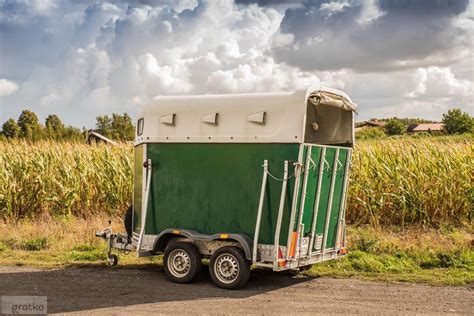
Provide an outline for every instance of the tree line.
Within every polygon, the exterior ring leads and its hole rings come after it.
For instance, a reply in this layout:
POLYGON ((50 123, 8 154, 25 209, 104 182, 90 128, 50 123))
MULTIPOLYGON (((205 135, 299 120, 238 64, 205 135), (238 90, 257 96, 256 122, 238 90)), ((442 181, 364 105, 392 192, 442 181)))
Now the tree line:
MULTIPOLYGON (((394 118, 378 119, 371 119, 371 121, 376 121, 384 123, 383 127, 371 127, 357 133, 358 139, 365 139, 382 138, 388 136, 404 135, 409 131, 409 127, 425 123, 435 123, 437 122, 418 118, 402 118, 392 117, 394 118)), ((470 133, 474 133, 474 117, 458 108, 452 108, 442 115, 441 123, 443 127, 441 132, 433 132, 440 134, 450 135, 470 133)))
MULTIPOLYGON (((470 116, 469 113, 461 111, 462 110, 458 108, 454 108, 443 114, 441 122, 443 125, 443 132, 446 134, 455 134, 472 133, 474 130, 474 117, 470 116)), ((396 135, 400 135, 405 134, 407 130, 406 127, 408 125, 426 123, 433 123, 433 121, 420 120, 417 122, 407 119, 401 119, 394 117, 396 118, 388 119, 384 128, 386 134, 390 136, 396 135)))
MULTIPOLYGON (((47 116, 43 125, 39 120, 37 115, 32 110, 23 110, 17 120, 11 118, 4 122, 0 134, 0 140, 5 139, 13 139, 18 138, 30 141, 45 140, 68 141, 84 141, 88 132, 85 128, 81 129, 64 124, 58 116, 53 114, 47 116)), ((122 115, 114 113, 110 116, 106 115, 96 117, 96 127, 95 131, 109 138, 120 141, 129 141, 134 139, 134 132, 135 128, 130 117, 126 112, 122 115)))

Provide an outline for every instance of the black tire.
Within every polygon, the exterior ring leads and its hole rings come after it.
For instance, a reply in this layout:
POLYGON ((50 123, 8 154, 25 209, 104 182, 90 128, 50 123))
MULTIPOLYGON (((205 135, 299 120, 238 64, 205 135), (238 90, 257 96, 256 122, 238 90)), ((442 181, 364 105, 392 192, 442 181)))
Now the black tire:
POLYGON ((230 246, 226 246, 215 251, 211 258, 209 266, 209 270, 212 281, 213 280, 214 284, 221 288, 228 289, 237 289, 243 287, 248 282, 250 275, 250 265, 246 258, 242 249, 230 246))
POLYGON ((108 259, 108 261, 107 259, 109 265, 112 266, 116 266, 118 263, 118 257, 116 255, 112 254, 108 259))
POLYGON ((164 254, 163 263, 165 274, 169 280, 178 283, 190 283, 194 281, 202 269, 202 257, 196 247, 192 243, 186 242, 171 242, 166 248, 164 254))
POLYGON ((124 224, 126 232, 130 239, 132 237, 133 229, 133 208, 131 205, 127 210, 124 217, 124 224))

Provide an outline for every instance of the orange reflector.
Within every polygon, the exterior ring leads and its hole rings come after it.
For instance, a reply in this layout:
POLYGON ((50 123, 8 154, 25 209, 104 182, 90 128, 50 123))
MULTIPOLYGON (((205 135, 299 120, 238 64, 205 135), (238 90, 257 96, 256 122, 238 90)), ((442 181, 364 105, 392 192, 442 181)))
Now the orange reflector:
POLYGON ((279 261, 278 264, 279 267, 284 267, 286 264, 286 260, 281 260, 283 261, 279 261))
POLYGON ((348 252, 347 248, 343 247, 345 248, 341 248, 339 251, 340 254, 343 255, 347 254, 348 252))
POLYGON ((290 247, 290 257, 294 257, 295 254, 296 246, 298 238, 298 232, 293 232, 292 235, 292 239, 290 247))
POLYGON ((229 237, 228 234, 220 234, 220 238, 223 239, 227 239, 229 237))
POLYGON ((172 233, 175 234, 180 234, 180 231, 178 230, 173 230, 172 233))

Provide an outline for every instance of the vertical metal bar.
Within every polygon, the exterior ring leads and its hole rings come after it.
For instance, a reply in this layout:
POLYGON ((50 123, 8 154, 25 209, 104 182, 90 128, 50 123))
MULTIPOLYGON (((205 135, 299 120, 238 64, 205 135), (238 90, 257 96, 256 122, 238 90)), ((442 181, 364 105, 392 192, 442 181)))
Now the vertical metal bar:
POLYGON ((290 250, 292 239, 293 228, 296 214, 296 210, 297 200, 299 189, 300 164, 302 159, 303 147, 301 143, 300 147, 298 159, 298 164, 295 165, 295 185, 293 195, 291 211, 288 233, 287 246, 287 251, 286 258, 288 259, 290 256, 290 250))
POLYGON ((331 178, 330 191, 330 192, 326 214, 325 229, 323 233, 323 238, 322 251, 323 259, 326 249, 326 244, 330 220, 332 209, 332 205, 334 194, 335 179, 337 170, 337 165, 339 153, 339 149, 336 149, 335 155, 333 163, 333 170, 331 178))
POLYGON ((253 251, 252 262, 255 264, 257 261, 257 256, 258 240, 262 213, 265 194, 266 189, 266 185, 268 173, 268 160, 264 160, 264 164, 263 166, 264 168, 262 182, 260 198, 257 216, 254 236, 253 245, 253 251))
MULTIPOLYGON (((300 203, 300 209, 298 219, 298 224, 297 226, 300 232, 298 237, 299 239, 299 247, 301 247, 303 234, 304 234, 304 230, 301 230, 301 227, 304 213, 304 209, 306 194, 308 178, 309 168, 309 163, 311 155, 311 151, 312 147, 311 145, 307 145, 307 150, 306 157, 304 163, 304 174, 302 191, 300 203)), ((300 254, 301 257, 301 253, 298 248, 298 251, 300 254)))
MULTIPOLYGON (((142 173, 142 192, 141 196, 142 200, 141 201, 140 220, 140 232, 141 230, 143 215, 143 206, 144 202, 143 198, 145 197, 146 193, 147 174, 147 170, 144 170, 142 173)), ((143 144, 143 149, 142 160, 140 163, 143 167, 143 162, 144 164, 147 160, 147 144, 143 144)), ((137 243, 138 245, 138 241, 137 239, 137 243)))
MULTIPOLYGON (((306 157, 304 163, 304 169, 303 186, 301 192, 300 208, 300 212, 298 215, 298 227, 300 228, 303 221, 304 207, 306 200, 306 190, 308 186, 309 163, 311 159, 311 151, 312 147, 311 145, 307 145, 306 153, 306 157)), ((301 247, 301 242, 302 234, 304 234, 303 230, 299 235, 300 245, 301 247)))
POLYGON ((345 220, 345 211, 346 207, 347 191, 348 181, 349 177, 348 172, 349 174, 349 168, 351 159, 352 149, 348 149, 348 151, 346 159, 344 175, 344 181, 341 202, 341 206, 340 206, 338 223, 336 233, 336 241, 335 246, 336 254, 339 249, 340 249, 340 244, 339 246, 340 241, 339 236, 340 238, 340 229, 342 229, 343 224, 345 220))
POLYGON ((282 220, 283 212, 284 208, 286 193, 287 184, 288 178, 288 161, 285 161, 284 166, 284 172, 280 200, 278 215, 276 226, 274 242, 274 252, 273 250, 274 257, 273 266, 273 270, 278 270, 279 262, 278 254, 279 246, 279 242, 282 220))
POLYGON ((321 195, 322 179, 324 168, 325 159, 326 151, 326 147, 322 147, 320 158, 317 185, 317 189, 314 207, 313 212, 313 216, 311 229, 310 242, 308 250, 308 255, 310 255, 312 251, 314 245, 315 235, 316 226, 320 200, 321 195))
POLYGON ((141 227, 137 248, 137 252, 139 253, 140 251, 144 233, 145 231, 146 219, 147 211, 149 196, 151 182, 152 174, 152 163, 151 159, 147 159, 147 179, 146 186, 145 201, 142 201, 142 214, 141 227))

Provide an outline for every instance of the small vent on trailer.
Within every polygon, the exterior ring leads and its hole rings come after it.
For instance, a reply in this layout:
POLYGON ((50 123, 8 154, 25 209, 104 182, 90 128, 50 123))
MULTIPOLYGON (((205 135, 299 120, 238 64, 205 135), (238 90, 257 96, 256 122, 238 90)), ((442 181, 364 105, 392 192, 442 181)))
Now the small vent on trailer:
POLYGON ((171 115, 164 116, 160 118, 160 122, 167 125, 174 125, 175 123, 175 114, 169 114, 171 115))
POLYGON ((261 124, 265 124, 265 120, 266 112, 264 111, 262 112, 260 112, 252 114, 247 116, 247 120, 250 122, 261 124))

